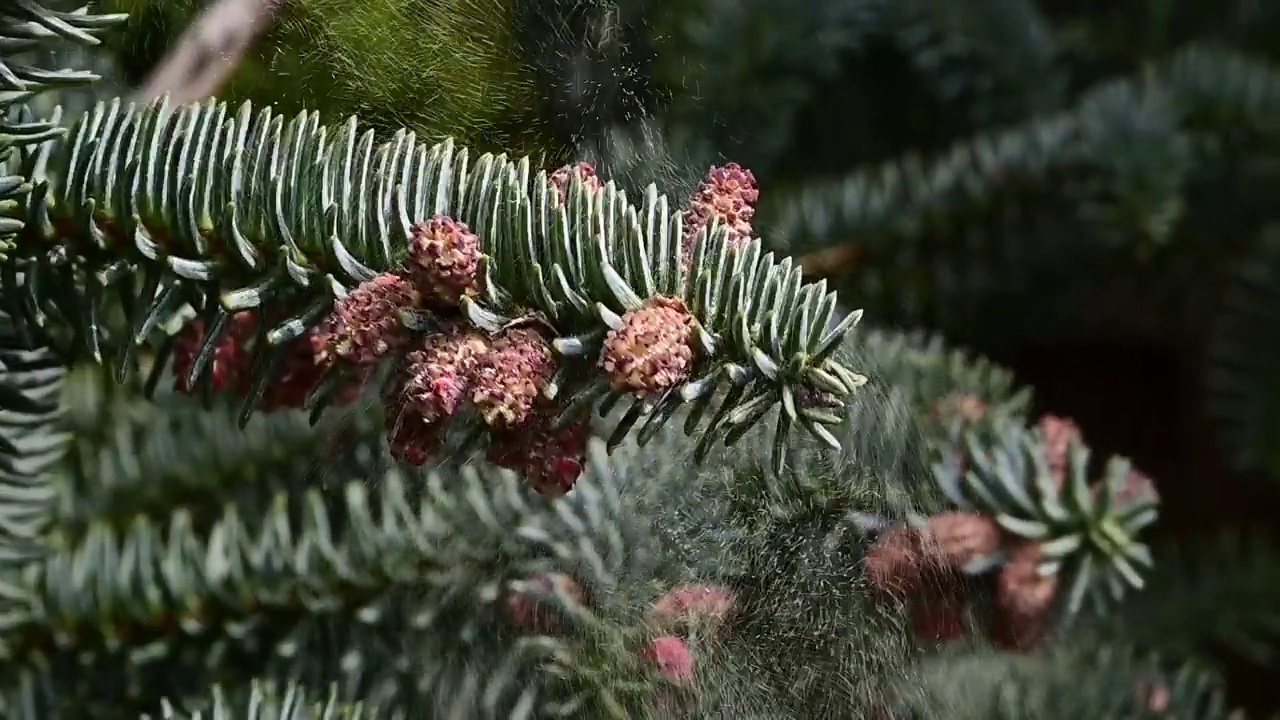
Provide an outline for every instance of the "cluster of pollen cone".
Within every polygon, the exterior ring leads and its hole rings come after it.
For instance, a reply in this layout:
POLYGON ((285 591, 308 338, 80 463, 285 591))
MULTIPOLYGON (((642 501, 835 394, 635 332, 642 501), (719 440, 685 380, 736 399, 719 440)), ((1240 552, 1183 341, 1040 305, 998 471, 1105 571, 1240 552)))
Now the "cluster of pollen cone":
MULTIPOLYGON (((863 572, 870 586, 886 599, 894 598, 906 602, 917 638, 925 642, 944 641, 980 634, 995 646, 1007 650, 1028 651, 1040 646, 1049 634, 1053 607, 1060 594, 1058 575, 1041 572, 1042 542, 1006 532, 992 515, 981 512, 953 510, 941 512, 919 522, 892 526, 880 534, 863 559, 863 572), (989 603, 981 602, 971 577, 977 574, 989 575, 994 582, 989 603)), ((1046 465, 1054 484, 1060 488, 1067 479, 1069 446, 1082 439, 1079 427, 1070 420, 1047 414, 1037 424, 1043 437, 1046 465)), ((1135 470, 1130 472, 1118 501, 1126 505, 1156 495, 1152 479, 1135 470)), ((947 398, 953 410, 977 422, 986 411, 982 401, 972 397, 947 398)))
MULTIPOLYGON (((733 591, 717 585, 685 584, 674 587, 653 601, 642 620, 644 631, 638 637, 638 644, 632 649, 638 659, 671 683, 682 685, 694 681, 698 668, 698 653, 703 641, 715 636, 734 610, 736 600, 733 591)), ((533 633, 555 635, 562 631, 556 606, 538 599, 557 589, 566 601, 587 609, 593 604, 586 591, 571 576, 559 573, 543 573, 530 578, 522 584, 528 590, 513 592, 506 597, 503 609, 507 620, 517 627, 533 633)))
MULTIPOLYGON (((396 364, 395 378, 384 389, 387 437, 393 453, 401 462, 422 466, 437 456, 443 445, 446 425, 463 407, 470 406, 487 427, 489 461, 522 474, 539 493, 555 497, 571 490, 583 468, 589 433, 587 417, 568 418, 546 391, 559 365, 553 330, 532 312, 492 334, 472 326, 459 308, 464 299, 478 296, 482 288, 482 240, 467 224, 442 214, 413 226, 404 264, 357 286, 337 301, 328 317, 304 335, 290 342, 258 403, 258 410, 301 408, 318 383, 337 365, 347 380, 332 398, 333 405, 353 402, 376 369, 388 361, 396 364)), ((597 366, 615 391, 649 398, 689 379, 694 364, 694 320, 679 298, 656 296, 622 317, 621 326, 608 332, 597 366)), ((748 242, 757 190, 753 174, 733 164, 713 168, 693 195, 685 214, 686 243, 691 246, 697 231, 715 218, 727 228, 726 243, 748 242)), ((250 366, 257 319, 251 312, 234 315, 213 351, 208 374, 213 391, 248 394, 252 381, 250 366)), ((173 353, 178 391, 192 391, 184 382, 207 330, 199 320, 185 328, 173 353)), ((549 177, 562 204, 574 173, 591 190, 603 187, 589 163, 561 167, 549 177)))

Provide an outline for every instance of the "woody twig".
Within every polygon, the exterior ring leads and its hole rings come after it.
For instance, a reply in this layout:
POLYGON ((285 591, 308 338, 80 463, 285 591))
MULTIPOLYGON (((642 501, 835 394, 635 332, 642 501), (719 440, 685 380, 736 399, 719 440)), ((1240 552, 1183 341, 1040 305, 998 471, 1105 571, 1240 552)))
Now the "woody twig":
POLYGON ((270 26, 284 0, 215 0, 186 31, 137 92, 135 99, 146 103, 167 93, 173 101, 182 104, 201 101, 217 93, 256 38, 270 26))

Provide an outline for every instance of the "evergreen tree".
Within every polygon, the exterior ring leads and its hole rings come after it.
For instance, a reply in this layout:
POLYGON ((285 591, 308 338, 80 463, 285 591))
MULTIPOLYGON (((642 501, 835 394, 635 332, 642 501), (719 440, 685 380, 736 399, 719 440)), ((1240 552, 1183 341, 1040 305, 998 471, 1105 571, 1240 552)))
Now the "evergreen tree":
MULTIPOLYGON (((1260 551, 1198 579, 1232 598, 1190 624, 1171 611, 1179 574, 1143 542, 1160 504, 1154 482, 1122 458, 1094 459, 1072 421, 1029 415, 1029 394, 1004 370, 925 334, 859 326, 861 316, 777 251, 820 246, 825 233, 785 222, 835 212, 821 189, 782 190, 776 211, 743 167, 723 164, 669 197, 642 180, 657 148, 701 162, 680 138, 706 135, 670 107, 672 128, 603 126, 539 139, 550 161, 480 153, 517 135, 480 135, 475 149, 432 136, 483 111, 501 117, 505 102, 416 112, 413 131, 378 132, 402 118, 371 94, 372 128, 302 111, 282 88, 282 110, 216 101, 181 108, 104 98, 66 129, 35 95, 94 77, 28 65, 51 43, 93 44, 127 18, 18 1, 0 10, 0 76, 7 79, 0 293, 6 313, 0 356, 0 535, 5 623, 0 624, 0 714, 6 718, 117 717, 1046 718, 1228 717, 1221 678, 1199 658, 1208 643, 1234 639, 1265 657, 1277 554, 1260 551), (561 164, 569 144, 604 162, 561 164)), ((974 97, 971 123, 1013 122, 1076 94, 1071 83, 1028 82, 1028 71, 1054 66, 1048 27, 1028 5, 980 3, 991 23, 942 3, 864 4, 836 23, 816 1, 785 17, 799 27, 832 27, 831 54, 847 43, 940 36, 980 68, 957 73, 951 58, 923 64, 957 97, 974 97)), ((1045 147, 1047 170, 1124 163, 1081 137, 1130 145, 1134 125, 1168 158, 1200 146, 1161 124, 1156 90, 1114 84, 1082 96, 1085 109, 955 151, 943 164, 1022 163, 1024 147, 1045 147)), ((991 201, 983 186, 900 162, 873 183, 855 178, 842 186, 840 218, 876 197, 876 231, 923 242, 921 228, 956 225, 991 201)), ((341 19, 305 2, 276 42, 306 44, 315 28, 341 19)), ((1129 209, 1140 166, 1123 166, 1094 207, 1129 209)), ((517 23, 517 56, 582 43, 517 23)), ((1129 213, 1153 238, 1167 235, 1173 191, 1159 185, 1160 212, 1129 213)), ((1221 61, 1256 70, 1243 59, 1190 52, 1168 66, 1188 78, 1221 61)), ((550 98, 562 106, 600 101, 595 118, 625 119, 624 102, 584 93, 550 98)), ((758 145, 753 165, 785 176, 784 145, 758 145)), ((277 91, 252 62, 261 83, 230 87, 257 102, 277 91)), ((738 3, 742 23, 760 22, 778 3, 738 3)), ((325 98, 341 113, 366 96, 355 85, 325 98)), ((563 83, 563 67, 542 64, 528 82, 563 83)), ((590 10, 625 19, 639 4, 599 5, 590 10)), ((505 54, 477 29, 468 46, 505 54)))

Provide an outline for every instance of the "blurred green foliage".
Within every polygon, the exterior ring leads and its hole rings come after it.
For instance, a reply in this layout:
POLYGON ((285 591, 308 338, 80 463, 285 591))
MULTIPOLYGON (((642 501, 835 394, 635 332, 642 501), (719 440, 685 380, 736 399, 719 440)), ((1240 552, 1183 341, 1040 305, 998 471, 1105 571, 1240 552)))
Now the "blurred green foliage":
MULTIPOLYGON (((484 151, 532 152, 540 149, 540 119, 530 112, 538 104, 533 74, 516 47, 513 9, 506 0, 289 0, 283 4, 274 27, 267 31, 221 92, 223 99, 275 105, 288 117, 306 108, 337 120, 354 114, 387 133, 403 127, 432 142, 451 135, 461 142, 484 151)), ((198 0, 104 0, 105 9, 130 13, 129 23, 113 42, 126 72, 138 82, 151 70, 205 3, 198 0)))

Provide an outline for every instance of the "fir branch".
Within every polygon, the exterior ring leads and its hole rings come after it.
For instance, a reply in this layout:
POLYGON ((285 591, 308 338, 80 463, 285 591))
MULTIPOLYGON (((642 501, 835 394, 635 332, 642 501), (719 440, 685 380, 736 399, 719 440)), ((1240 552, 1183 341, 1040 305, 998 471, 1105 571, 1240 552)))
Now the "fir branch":
POLYGON ((1263 469, 1273 476, 1280 472, 1280 455, 1274 441, 1276 429, 1280 424, 1280 380, 1275 371, 1280 354, 1280 334, 1276 330, 1277 315, 1280 311, 1280 228, 1272 227, 1262 230, 1255 246, 1231 268, 1215 316, 1209 341, 1205 380, 1209 412, 1217 421, 1218 438, 1236 466, 1242 469, 1263 469))
MULTIPOLYGON (((0 304, 5 312, 0 317, 0 445, 0 485, 6 498, 0 517, 0 564, 8 565, 29 560, 40 552, 33 542, 51 520, 52 488, 44 473, 61 453, 63 438, 57 434, 58 399, 63 373, 61 358, 23 330, 15 302, 20 278, 6 259, 24 225, 23 203, 34 188, 29 177, 19 172, 26 152, 62 135, 58 110, 48 119, 36 118, 27 103, 39 94, 51 90, 88 84, 97 78, 91 73, 70 69, 46 70, 18 60, 25 54, 59 44, 95 46, 101 33, 124 20, 123 15, 91 15, 83 8, 73 12, 58 12, 30 0, 15 0, 0 7, 0 262, 0 304)), ((14 594, 6 584, 2 593, 7 597, 14 594)))
POLYGON ((224 402, 206 410, 190 397, 173 394, 162 402, 144 402, 140 392, 102 387, 111 383, 98 366, 78 368, 63 401, 69 413, 82 419, 81 427, 71 427, 71 450, 50 476, 59 497, 56 515, 57 534, 64 545, 81 535, 90 524, 105 524, 123 530, 140 515, 159 521, 182 507, 193 514, 193 525, 203 533, 222 504, 232 498, 248 517, 269 510, 269 506, 254 509, 255 502, 267 500, 278 491, 297 493, 310 486, 324 487, 335 475, 378 476, 388 469, 378 407, 360 408, 334 416, 320 427, 313 427, 303 413, 279 413, 255 417, 242 430, 234 407, 224 402))
MULTIPOLYGON (((364 712, 363 706, 340 704, 332 691, 326 701, 311 701, 304 689, 296 684, 281 686, 266 682, 255 682, 247 698, 241 699, 229 698, 222 688, 217 686, 213 688, 208 710, 200 710, 190 713, 182 712, 166 701, 160 713, 156 716, 157 720, 377 720, 376 715, 364 712)), ((144 720, 151 720, 152 716, 144 715, 144 720)))
MULTIPOLYGON (((1008 564, 1017 551, 1019 540, 1035 546, 1036 573, 1066 590, 1060 601, 1063 623, 1073 621, 1087 601, 1098 608, 1119 600, 1126 591, 1143 588, 1154 562, 1140 536, 1157 518, 1158 497, 1149 481, 1122 457, 1111 457, 1096 480, 1089 451, 1072 422, 1046 417, 1028 426, 1029 389, 1018 389, 1011 373, 981 357, 947 347, 938 336, 875 330, 857 335, 852 342, 866 356, 859 364, 868 371, 870 387, 886 385, 906 400, 928 444, 924 455, 931 458, 934 484, 930 492, 917 490, 911 494, 917 504, 912 510, 934 517, 949 513, 974 513, 998 524, 1007 538, 961 571, 970 575, 983 575, 1008 564)), ((868 516, 859 521, 864 532, 878 533, 905 519, 868 516)), ((905 524, 928 534, 928 519, 907 516, 905 524)))
POLYGON ((635 654, 644 631, 628 627, 627 571, 644 553, 626 534, 620 496, 602 444, 595 443, 594 468, 572 499, 550 502, 533 494, 513 475, 470 467, 430 473, 425 483, 392 474, 373 489, 364 482, 348 483, 336 508, 315 489, 292 499, 282 493, 262 518, 249 517, 233 504, 207 532, 196 532, 189 513, 180 509, 164 524, 140 517, 125 532, 97 523, 75 547, 59 553, 25 573, 25 583, 36 590, 37 601, 24 611, 6 614, 3 634, 5 711, 54 711, 88 717, 114 716, 165 695, 177 702, 214 682, 242 683, 247 675, 339 683, 343 698, 362 697, 389 711, 443 703, 497 716, 525 704, 575 717, 607 717, 619 709, 646 707, 661 681, 635 654), (559 606, 565 632, 527 631, 521 640, 501 610, 524 580, 550 571, 569 573, 589 589, 590 608, 556 592, 532 595, 549 613, 559 606), (466 680, 475 695, 457 695, 466 680))
POLYGON ((1207 135, 1217 135, 1229 128, 1231 133, 1249 132, 1253 139, 1273 148, 1280 139, 1280 67, 1261 58, 1255 57, 1227 48, 1208 46, 1192 46, 1176 55, 1158 71, 1160 80, 1176 98, 1191 128, 1207 135))
MULTIPOLYGON (((822 283, 804 284, 798 267, 763 251, 759 239, 730 248, 726 229, 715 222, 685 239, 680 213, 651 186, 638 208, 611 185, 597 191, 575 175, 565 194, 526 160, 487 155, 474 159, 448 142, 428 148, 406 132, 380 146, 352 120, 332 132, 306 112, 287 123, 268 109, 254 114, 247 104, 234 114, 224 105, 125 107, 119 101, 99 106, 81 121, 70 144, 45 143, 32 170, 35 183, 60 182, 30 207, 32 225, 16 265, 37 281, 25 285, 26 317, 75 328, 80 347, 95 357, 114 339, 122 371, 157 320, 183 300, 201 307, 208 334, 189 373, 193 384, 209 379, 213 348, 235 313, 247 312, 261 327, 245 414, 260 399, 288 342, 305 336, 351 288, 405 263, 411 236, 431 217, 449 216, 476 229, 485 255, 478 296, 461 299, 466 319, 490 334, 532 320, 554 330, 559 372, 547 392, 569 416, 599 400, 632 402, 631 424, 643 427, 690 403, 704 422, 695 426, 706 440, 732 439, 781 403, 777 435, 784 436, 797 424, 832 445, 823 415, 799 412, 798 395, 815 389, 844 398, 864 380, 830 358, 860 312, 829 328, 837 299, 822 283), (596 366, 606 334, 644 307, 676 301, 688 310, 696 359, 689 377, 646 399, 616 389, 596 366), (132 293, 135 281, 147 306, 128 318, 134 332, 112 339, 97 317, 110 292, 132 293), (689 266, 680 260, 692 248, 689 266)), ((331 401, 335 382, 323 382, 312 406, 317 413, 331 401)))
POLYGON ((1200 542, 1180 542, 1157 549, 1156 558, 1160 572, 1154 573, 1146 590, 1121 606, 1117 614, 1099 624, 1108 638, 1119 637, 1132 644, 1171 657, 1206 657, 1223 649, 1269 667, 1280 661, 1280 614, 1276 607, 1276 598, 1280 597, 1280 547, 1263 533, 1244 534, 1232 531, 1200 542))
POLYGON ((919 331, 906 332, 864 328, 853 336, 869 357, 865 364, 872 379, 905 394, 918 417, 926 419, 938 417, 945 402, 967 398, 978 401, 983 412, 992 411, 1002 416, 1027 417, 1032 399, 1032 388, 1017 386, 1012 372, 962 348, 948 347, 941 335, 919 331))
POLYGON ((892 717, 919 720, 941 717, 963 720, 1072 719, 1127 720, 1144 717, 1162 717, 1171 712, 1189 720, 1223 720, 1228 717, 1220 678, 1192 664, 1176 666, 1122 647, 1093 648, 1067 644, 1035 656, 963 648, 941 653, 923 664, 902 683, 892 717))
POLYGON ((1064 468, 1054 473, 1048 435, 1042 427, 1030 429, 1013 419, 999 418, 992 424, 993 436, 969 431, 962 448, 942 452, 934 475, 945 496, 960 510, 981 512, 994 518, 1004 531, 1038 545, 1036 568, 1039 576, 1065 576, 1064 618, 1070 620, 1088 604, 1100 609, 1121 599, 1127 591, 1142 589, 1154 562, 1149 547, 1138 538, 1158 517, 1158 497, 1149 489, 1149 481, 1135 471, 1126 458, 1112 457, 1107 462, 1100 479, 1092 480, 1089 449, 1077 438, 1067 439, 1064 468))
POLYGON ((895 40, 910 53, 913 63, 929 77, 939 94, 945 99, 969 101, 974 119, 981 123, 1005 122, 1057 106, 1066 85, 1065 73, 1058 65, 1059 50, 1047 18, 1035 2, 1024 0, 984 0, 962 4, 933 0, 914 0, 908 3, 887 3, 902 16, 895 25, 895 40))
MULTIPOLYGON (((23 203, 34 188, 28 176, 20 171, 24 154, 64 132, 58 125, 61 111, 55 110, 50 118, 36 118, 28 102, 45 91, 88 84, 97 78, 91 73, 70 69, 48 70, 30 65, 20 59, 35 50, 63 44, 95 46, 102 31, 124 20, 123 16, 91 15, 84 10, 61 12, 46 8, 32 0, 13 0, 0 7, 0 310, 0 401, 0 489, 5 499, 0 516, 0 565, 7 569, 41 556, 45 549, 38 540, 52 518, 53 489, 44 473, 61 453, 64 439, 57 434, 58 399, 63 373, 61 358, 21 328, 20 313, 12 301, 16 296, 19 275, 9 267, 8 256, 24 226, 23 203)), ((0 594, 5 605, 25 603, 23 587, 0 580, 0 594)))
MULTIPOLYGON (((905 632, 898 608, 879 605, 861 575, 860 561, 870 539, 861 522, 868 515, 901 519, 919 510, 933 492, 927 468, 928 450, 913 415, 891 387, 872 381, 842 409, 830 410, 846 418, 839 426, 841 451, 833 454, 803 434, 791 439, 786 470, 777 476, 769 468, 771 451, 765 428, 756 428, 732 449, 716 449, 701 471, 681 477, 670 468, 693 442, 680 438, 679 427, 667 427, 654 441, 663 453, 646 453, 627 463, 633 474, 653 479, 644 507, 666 545, 679 548, 692 576, 732 588, 736 599, 732 615, 704 651, 714 682, 709 698, 728 696, 736 712, 723 717, 849 717, 850 708, 862 708, 881 693, 886 682, 900 674, 917 649, 905 632)), ((866 363, 863 344, 850 340, 836 357, 866 363)), ((645 495, 638 487, 626 496, 645 495)))
MULTIPOLYGON (((962 101, 979 120, 1007 122, 1055 106, 1064 80, 1056 67, 1054 40, 1038 7, 1025 0, 980 0, 961 4, 935 0, 830 2, 805 0, 785 4, 764 0, 741 2, 712 2, 674 12, 679 62, 671 67, 669 83, 681 89, 672 100, 673 124, 710 139, 715 151, 733 157, 771 178, 795 145, 793 128, 802 111, 815 108, 816 94, 840 80, 848 83, 849 62, 885 41, 899 47, 942 99, 962 101), (739 52, 744 45, 753 48, 751 53, 739 52)), ((869 75, 882 69, 870 67, 869 75)))
POLYGON ((1010 194, 1024 194, 1068 178, 1086 181, 1068 185, 1088 212, 1104 222, 1124 219, 1124 227, 1161 240, 1169 235, 1181 212, 1182 179, 1188 174, 1192 141, 1218 139, 1243 127, 1268 143, 1276 140, 1280 71, 1262 61, 1214 48, 1191 45, 1156 63, 1136 78, 1101 83, 1058 112, 1041 114, 1018 125, 978 134, 929 159, 908 155, 876 167, 861 169, 837 181, 817 181, 787 197, 776 197, 765 208, 775 220, 768 235, 774 247, 791 252, 809 252, 852 240, 901 253, 911 248, 885 245, 887 239, 911 240, 916 248, 920 237, 940 227, 966 223, 983 216, 1010 194))
POLYGON ((959 142, 934 158, 923 158, 912 154, 869 168, 860 169, 838 180, 810 183, 788 196, 766 203, 767 214, 773 219, 768 236, 774 247, 794 253, 806 253, 849 241, 867 242, 885 238, 916 238, 946 224, 964 222, 966 218, 986 212, 1005 193, 1043 186, 1053 178, 1083 161, 1078 138, 1078 118, 1070 112, 1043 115, 1017 126, 998 129, 959 142))
MULTIPOLYGON (((66 437, 59 430, 59 401, 64 372, 61 359, 47 347, 33 346, 25 342, 13 328, 10 319, 0 314, 0 498, 0 566, 14 566, 39 557, 43 552, 39 539, 53 519, 55 491, 47 473, 64 453, 66 437)), ((10 594, 7 584, 1 594, 10 594)))
MULTIPOLYGON (((8 252, 23 224, 20 201, 33 189, 28 178, 14 173, 20 152, 62 135, 57 115, 47 120, 32 117, 23 104, 40 93, 55 89, 85 85, 97 79, 94 74, 73 69, 47 70, 15 60, 22 54, 57 43, 69 43, 89 46, 96 45, 103 31, 126 20, 124 15, 96 15, 87 13, 84 8, 73 12, 61 12, 43 7, 35 0, 13 0, 0 9, 0 77, 4 91, 0 98, 0 259, 8 252)), ((15 288, 14 277, 6 276, 0 279, 7 288, 15 288)))

